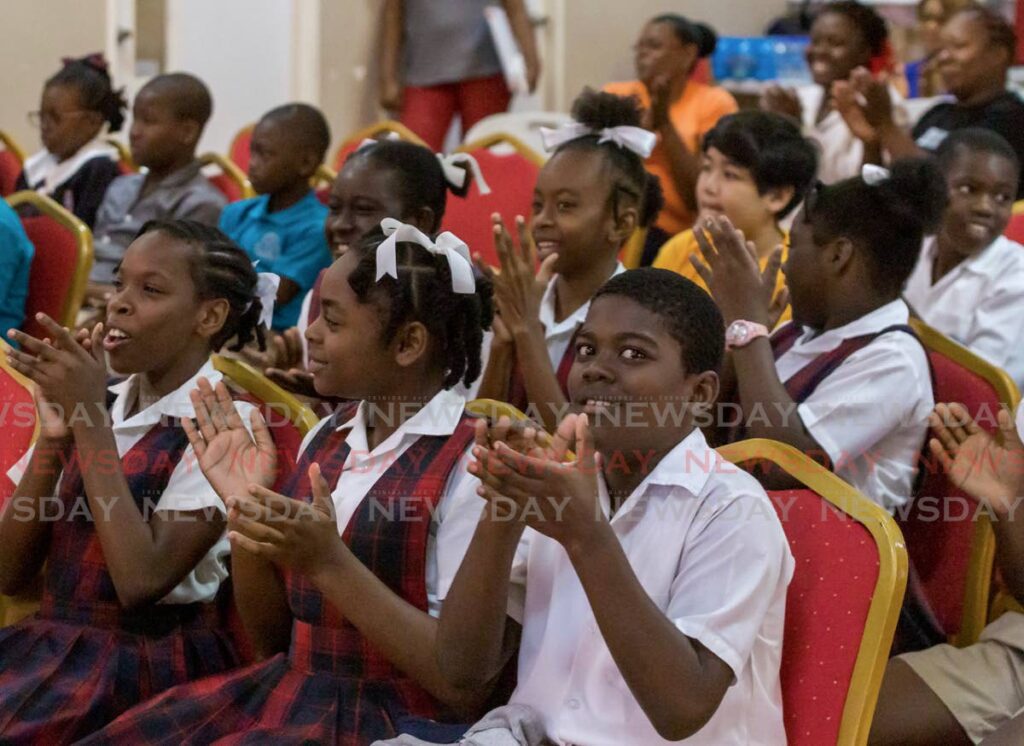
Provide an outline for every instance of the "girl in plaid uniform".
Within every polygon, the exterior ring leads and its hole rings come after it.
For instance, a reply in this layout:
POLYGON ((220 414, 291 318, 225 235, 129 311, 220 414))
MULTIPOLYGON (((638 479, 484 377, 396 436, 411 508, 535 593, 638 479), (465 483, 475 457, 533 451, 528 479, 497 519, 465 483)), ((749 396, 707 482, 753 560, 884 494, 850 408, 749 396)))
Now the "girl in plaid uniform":
POLYGON ((332 265, 322 281, 322 311, 307 332, 312 373, 318 394, 353 400, 308 435, 295 476, 278 495, 264 488, 273 481, 273 451, 248 436, 239 419, 211 396, 197 409, 199 429, 191 438, 205 473, 228 504, 234 582, 239 611, 261 662, 239 671, 176 688, 120 718, 88 743, 318 743, 363 744, 398 733, 406 717, 465 721, 486 700, 490 687, 462 688, 448 684, 438 670, 434 644, 439 610, 481 513, 477 481, 463 468, 474 434, 455 384, 469 384, 479 375, 481 338, 491 319, 490 285, 475 281, 467 247, 447 232, 434 241, 411 226, 385 219, 386 240, 379 232, 359 242, 332 265))
MULTIPOLYGON (((193 416, 188 396, 199 376, 217 376, 208 358, 229 338, 251 339, 262 309, 254 294, 258 280, 244 252, 213 228, 184 221, 148 223, 124 256, 107 309, 107 323, 76 337, 41 313, 49 340, 12 331, 22 350, 9 352, 10 364, 35 382, 41 434, 33 450, 12 471, 18 487, 0 514, 0 591, 13 594, 26 587, 45 565, 41 611, 33 618, 0 630, 0 740, 4 743, 66 743, 90 734, 131 706, 174 685, 238 665, 233 647, 221 630, 216 594, 226 574, 225 508, 199 469, 179 418, 193 416), (105 352, 113 369, 130 377, 106 389, 105 352)), ((236 407, 254 420, 260 417, 249 404, 236 407)))

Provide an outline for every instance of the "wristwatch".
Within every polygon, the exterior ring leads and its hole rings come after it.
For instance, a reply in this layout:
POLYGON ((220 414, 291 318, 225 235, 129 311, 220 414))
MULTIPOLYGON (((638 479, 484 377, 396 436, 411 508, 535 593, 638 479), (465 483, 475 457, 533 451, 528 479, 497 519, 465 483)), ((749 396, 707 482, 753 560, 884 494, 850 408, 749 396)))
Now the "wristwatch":
POLYGON ((747 345, 755 339, 769 336, 769 330, 765 325, 744 320, 736 320, 731 323, 727 329, 725 335, 726 349, 730 350, 743 347, 747 345))

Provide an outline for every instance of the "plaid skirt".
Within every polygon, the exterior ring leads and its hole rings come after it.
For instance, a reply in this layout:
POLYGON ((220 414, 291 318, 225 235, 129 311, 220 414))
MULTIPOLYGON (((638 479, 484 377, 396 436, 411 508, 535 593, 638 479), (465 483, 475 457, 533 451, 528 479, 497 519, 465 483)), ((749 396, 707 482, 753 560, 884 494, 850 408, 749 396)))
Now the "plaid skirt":
MULTIPOLYGON (((229 669, 238 664, 233 645, 222 631, 202 623, 178 625, 157 636, 147 632, 99 627, 51 619, 32 618, 0 630, 0 744, 66 744, 96 732, 126 710, 174 686, 229 669)), ((202 622, 202 613, 192 622, 202 622)))
POLYGON ((163 744, 177 746, 184 744, 335 744, 342 746, 360 746, 397 735, 389 709, 391 687, 385 683, 296 667, 284 652, 267 660, 235 671, 176 687, 128 712, 104 729, 81 743, 86 744, 163 744))

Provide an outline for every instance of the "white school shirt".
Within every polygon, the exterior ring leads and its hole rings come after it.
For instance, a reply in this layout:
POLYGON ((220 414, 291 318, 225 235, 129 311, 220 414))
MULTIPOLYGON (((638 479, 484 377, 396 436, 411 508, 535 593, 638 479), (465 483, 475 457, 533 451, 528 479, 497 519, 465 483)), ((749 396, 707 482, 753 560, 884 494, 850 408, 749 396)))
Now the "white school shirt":
MULTIPOLYGON (((816 84, 796 87, 795 91, 802 108, 802 121, 804 134, 816 142, 820 147, 818 179, 826 184, 831 184, 860 174, 864 158, 864 143, 852 133, 839 111, 833 108, 820 123, 815 121, 824 95, 824 89, 816 84)), ((893 103, 893 116, 898 125, 905 128, 908 122, 902 96, 890 85, 889 93, 893 103)))
MULTIPOLYGON (((421 436, 450 436, 454 432, 464 410, 465 400, 461 394, 453 390, 444 390, 436 395, 373 451, 369 450, 366 430, 367 402, 361 402, 354 416, 338 426, 337 430, 351 430, 346 440, 351 452, 332 493, 339 534, 343 533, 355 512, 379 478, 421 436)), ((427 542, 425 576, 429 614, 439 617, 440 609, 472 538, 485 503, 476 493, 480 481, 465 470, 471 459, 469 451, 471 444, 452 470, 436 508, 427 542)), ((300 456, 318 431, 329 422, 329 417, 307 434, 300 448, 300 456)), ((389 411, 383 403, 378 410, 386 415, 389 411)))
MULTIPOLYGON (((682 634, 697 640, 729 666, 735 677, 713 717, 686 744, 716 746, 785 743, 779 675, 787 588, 793 574, 794 561, 777 515, 763 488, 753 478, 717 455, 707 444, 701 432, 696 429, 663 458, 609 521, 643 589, 682 634)), ((627 686, 601 634, 584 590, 563 547, 554 540, 529 529, 513 567, 514 590, 525 585, 525 609, 510 601, 508 613, 524 622, 518 662, 518 685, 510 701, 531 706, 541 714, 547 735, 557 743, 591 746, 670 743, 659 736, 627 686)), ((599 480, 599 497, 607 515, 610 507, 604 478, 599 480)))
MULTIPOLYGON (((922 344, 908 333, 895 331, 881 336, 850 356, 832 372, 797 409, 805 428, 829 456, 837 474, 879 505, 890 511, 904 504, 911 496, 918 457, 924 444, 928 416, 934 405, 929 366, 922 344)), ((902 300, 897 299, 842 327, 819 334, 807 327, 790 349, 775 362, 779 378, 784 383, 819 356, 833 350, 845 339, 872 333, 891 326, 909 323, 909 309, 902 300)))
POLYGON ((26 182, 29 186, 38 185, 37 192, 48 195, 77 173, 85 163, 94 158, 104 157, 116 162, 119 158, 118 151, 99 136, 84 145, 71 157, 60 163, 48 150, 44 149, 27 158, 23 167, 26 182))
MULTIPOLYGON (((545 329, 545 341, 551 364, 556 373, 566 352, 576 330, 585 321, 592 299, 588 300, 571 314, 561 321, 556 321, 556 307, 555 284, 558 276, 554 275, 550 280, 541 299, 538 316, 545 329)), ((481 353, 481 371, 485 371, 488 363, 493 331, 486 331, 483 338, 481 353)), ((474 399, 481 383, 482 375, 470 387, 460 387, 468 401, 474 399)), ((625 266, 618 262, 608 280, 626 271, 625 266)))
POLYGON ((1020 316, 1024 310, 1024 246, 1001 235, 991 244, 976 254, 965 259, 933 285, 932 272, 937 254, 937 241, 933 238, 926 239, 916 265, 907 283, 904 298, 926 323, 1008 372, 1020 388, 1024 383, 1024 325, 1020 316))
MULTIPOLYGON (((125 419, 125 409, 135 399, 134 388, 137 384, 137 374, 108 388, 117 395, 110 410, 111 425, 119 457, 123 456, 164 418, 195 417, 194 409, 188 394, 195 388, 199 377, 205 377, 214 385, 224 377, 213 366, 209 360, 191 379, 153 404, 125 419)), ((192 447, 188 445, 173 470, 167 484, 154 509, 158 511, 200 511, 212 507, 225 514, 223 503, 200 469, 192 447)), ((213 601, 222 582, 228 575, 228 561, 230 546, 225 532, 188 575, 158 603, 183 604, 213 601)), ((25 471, 32 453, 31 449, 7 472, 12 481, 19 482, 25 471)), ((253 404, 235 400, 234 406, 248 429, 253 404)))

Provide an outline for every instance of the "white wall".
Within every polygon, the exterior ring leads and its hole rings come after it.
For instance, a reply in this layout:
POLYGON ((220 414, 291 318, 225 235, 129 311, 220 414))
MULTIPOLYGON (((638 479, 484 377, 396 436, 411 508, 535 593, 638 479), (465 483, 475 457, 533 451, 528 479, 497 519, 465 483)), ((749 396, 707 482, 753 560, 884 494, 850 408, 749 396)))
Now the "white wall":
POLYGON ((292 84, 293 4, 285 0, 167 0, 166 72, 182 71, 195 74, 205 82, 213 94, 214 112, 199 149, 226 152, 232 137, 242 126, 256 120, 266 111, 291 99, 292 84))

